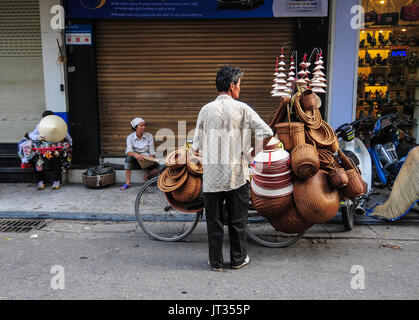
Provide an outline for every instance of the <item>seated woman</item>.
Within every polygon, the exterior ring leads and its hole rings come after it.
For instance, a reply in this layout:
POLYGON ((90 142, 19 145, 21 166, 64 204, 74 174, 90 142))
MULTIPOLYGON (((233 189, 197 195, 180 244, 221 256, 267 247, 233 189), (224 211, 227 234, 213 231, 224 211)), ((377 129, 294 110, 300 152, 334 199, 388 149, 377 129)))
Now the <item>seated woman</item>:
MULTIPOLYGON (((39 155, 35 155, 32 159, 32 166, 36 175, 37 183, 37 190, 44 190, 46 186, 44 182, 46 181, 46 173, 43 167, 48 166, 52 167, 53 173, 53 181, 52 190, 56 190, 60 189, 62 177, 63 164, 71 158, 68 153, 69 151, 71 154, 72 139, 67 131, 67 127, 64 121, 61 120, 58 124, 55 120, 53 124, 61 128, 64 126, 66 132, 67 132, 63 141, 61 136, 55 145, 63 145, 65 152, 58 153, 49 157, 39 155)), ((41 146, 45 147, 51 144, 47 142, 43 141, 43 139, 40 135, 40 124, 37 124, 35 129, 28 135, 25 136, 34 142, 34 146, 41 146)), ((42 115, 43 119, 49 116, 53 116, 54 114, 51 110, 46 110, 42 115)), ((50 123, 47 129, 53 130, 54 126, 50 123)))
MULTIPOLYGON (((145 132, 146 126, 145 121, 141 118, 136 118, 131 121, 132 130, 136 132, 134 132, 128 136, 126 142, 127 145, 125 154, 127 155, 124 166, 126 179, 125 184, 119 189, 123 190, 128 189, 131 185, 131 175, 133 169, 141 169, 139 162, 144 160, 144 156, 155 158, 154 140, 152 134, 145 132)), ((147 171, 143 178, 147 181, 154 175, 158 173, 159 164, 157 163, 145 169, 147 171)))

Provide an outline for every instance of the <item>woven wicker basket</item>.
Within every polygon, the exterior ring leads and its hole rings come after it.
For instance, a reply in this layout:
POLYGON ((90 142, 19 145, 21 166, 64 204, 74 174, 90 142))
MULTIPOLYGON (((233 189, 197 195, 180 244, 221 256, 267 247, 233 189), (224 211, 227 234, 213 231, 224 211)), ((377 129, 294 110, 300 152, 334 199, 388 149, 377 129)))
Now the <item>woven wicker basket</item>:
POLYGON ((285 150, 290 151, 295 147, 301 144, 305 144, 304 124, 299 122, 286 122, 275 125, 275 129, 279 139, 283 143, 285 150))
POLYGON ((287 213, 278 217, 274 219, 269 220, 270 223, 275 229, 277 231, 288 234, 295 234, 304 232, 313 226, 313 223, 307 220, 299 213, 297 208, 294 202, 292 202, 287 213))
POLYGON ((298 210, 304 218, 314 223, 322 224, 332 219, 338 213, 340 202, 340 197, 338 192, 334 187, 329 184, 327 171, 319 170, 319 172, 313 177, 305 181, 295 181, 294 186, 294 199, 298 210))
POLYGON ((251 199, 253 206, 258 213, 262 216, 267 219, 273 219, 278 217, 284 214, 286 214, 290 206, 293 201, 293 195, 291 194, 283 197, 273 198, 266 198, 255 194, 252 190, 251 195, 251 199))
POLYGON ((353 199, 361 196, 365 194, 367 190, 367 187, 360 174, 356 169, 351 169, 346 171, 348 178, 348 182, 347 186, 342 189, 341 192, 343 196, 347 199, 353 199))
POLYGON ((340 189, 346 187, 349 181, 349 179, 347 173, 345 169, 339 165, 338 167, 335 163, 336 162, 332 162, 333 170, 328 173, 328 177, 331 184, 331 185, 337 189, 340 189))
POLYGON ((115 171, 111 172, 112 173, 107 174, 92 176, 86 176, 83 172, 82 175, 82 179, 83 183, 86 187, 93 188, 97 188, 97 189, 106 187, 114 184, 115 182, 115 175, 116 177, 115 171))
POLYGON ((292 170, 297 177, 304 180, 309 178, 315 175, 318 171, 320 167, 320 162, 318 153, 314 144, 313 145, 309 144, 302 144, 297 146, 292 150, 291 155, 291 164, 292 170))

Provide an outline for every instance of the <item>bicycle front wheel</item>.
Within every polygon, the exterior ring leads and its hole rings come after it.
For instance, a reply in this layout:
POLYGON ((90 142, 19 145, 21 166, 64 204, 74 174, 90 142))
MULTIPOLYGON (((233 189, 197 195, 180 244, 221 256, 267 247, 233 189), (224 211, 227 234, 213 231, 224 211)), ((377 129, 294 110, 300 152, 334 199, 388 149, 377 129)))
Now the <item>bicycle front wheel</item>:
POLYGON ((157 187, 158 176, 150 180, 142 186, 137 195, 135 203, 135 212, 138 223, 144 232, 152 238, 156 240, 170 242, 180 241, 191 234, 199 221, 200 213, 184 213, 175 209, 168 201, 164 193, 157 187))
POLYGON ((248 221, 246 226, 246 230, 249 237, 257 243, 265 247, 278 248, 286 247, 291 245, 298 241, 305 233, 291 234, 286 234, 275 230, 268 220, 259 215, 251 206, 249 206, 248 221))

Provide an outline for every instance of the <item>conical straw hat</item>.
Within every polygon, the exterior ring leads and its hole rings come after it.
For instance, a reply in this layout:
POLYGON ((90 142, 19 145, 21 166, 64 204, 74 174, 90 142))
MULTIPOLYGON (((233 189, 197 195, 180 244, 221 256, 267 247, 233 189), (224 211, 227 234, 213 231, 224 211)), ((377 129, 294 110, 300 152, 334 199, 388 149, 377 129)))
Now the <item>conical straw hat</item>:
POLYGON ((48 142, 57 142, 61 141, 66 137, 68 132, 68 128, 66 123, 61 117, 54 115, 44 117, 39 124, 39 134, 42 139, 48 142))

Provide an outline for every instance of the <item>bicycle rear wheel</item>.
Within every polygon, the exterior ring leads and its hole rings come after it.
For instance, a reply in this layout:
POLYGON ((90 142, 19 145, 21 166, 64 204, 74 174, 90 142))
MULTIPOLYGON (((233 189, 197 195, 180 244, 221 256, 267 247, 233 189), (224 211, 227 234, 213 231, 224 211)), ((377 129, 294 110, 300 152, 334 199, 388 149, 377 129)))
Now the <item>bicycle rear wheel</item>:
POLYGON ((142 186, 137 195, 135 203, 135 212, 138 223, 144 232, 152 238, 156 240, 170 242, 180 241, 192 233, 199 221, 200 213, 184 213, 175 209, 168 201, 164 193, 157 186, 158 176, 150 180, 142 186))
POLYGON ((291 234, 286 234, 275 230, 268 220, 259 215, 253 208, 251 204, 249 206, 248 221, 246 226, 246 230, 249 237, 257 243, 265 247, 278 248, 286 247, 291 245, 298 241, 305 233, 291 234))

